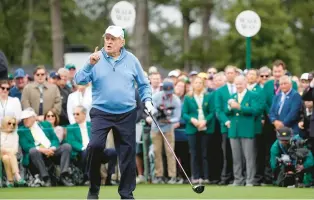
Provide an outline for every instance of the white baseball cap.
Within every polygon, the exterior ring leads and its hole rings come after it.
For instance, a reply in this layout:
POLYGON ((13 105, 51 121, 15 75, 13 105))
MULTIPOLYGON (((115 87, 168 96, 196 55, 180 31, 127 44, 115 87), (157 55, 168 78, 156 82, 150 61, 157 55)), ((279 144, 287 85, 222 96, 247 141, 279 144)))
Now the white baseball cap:
POLYGON ((124 38, 124 32, 122 28, 123 27, 112 25, 108 27, 105 32, 103 36, 104 38, 106 34, 109 34, 117 38, 118 37, 124 38))
POLYGON ((25 119, 31 117, 35 117, 36 115, 35 110, 34 112, 33 108, 26 108, 26 109, 22 111, 21 115, 21 119, 25 119))
POLYGON ((300 80, 309 80, 309 73, 303 73, 301 76, 300 80))
POLYGON ((178 71, 174 70, 173 70, 169 72, 168 77, 178 77, 179 75, 178 71))

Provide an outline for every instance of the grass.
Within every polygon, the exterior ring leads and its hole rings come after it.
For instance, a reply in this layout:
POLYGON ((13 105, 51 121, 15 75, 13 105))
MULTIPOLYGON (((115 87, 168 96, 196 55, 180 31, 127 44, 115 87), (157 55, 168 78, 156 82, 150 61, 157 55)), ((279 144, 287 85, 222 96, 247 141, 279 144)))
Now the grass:
MULTIPOLYGON (((138 185, 134 193, 135 199, 258 199, 314 199, 314 192, 313 188, 294 188, 264 187, 242 187, 220 186, 207 186, 202 194, 198 194, 194 193, 189 185, 138 185)), ((48 188, 4 188, 0 189, 0 199, 86 199, 88 187, 52 187, 48 188)), ((117 192, 118 186, 101 187, 100 199, 118 199, 120 198, 117 192)))

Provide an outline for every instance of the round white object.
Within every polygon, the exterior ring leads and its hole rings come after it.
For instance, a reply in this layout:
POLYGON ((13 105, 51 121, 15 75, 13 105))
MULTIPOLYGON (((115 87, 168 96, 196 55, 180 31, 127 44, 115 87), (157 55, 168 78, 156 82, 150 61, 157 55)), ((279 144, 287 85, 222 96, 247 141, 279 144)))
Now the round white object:
POLYGON ((249 10, 245 10, 238 15, 235 21, 235 25, 237 30, 239 33, 240 34, 245 37, 252 37, 256 35, 259 31, 261 27, 261 20, 259 16, 256 12, 249 10))
POLYGON ((136 13, 134 6, 130 3, 126 1, 120 1, 114 5, 111 11, 111 19, 114 24, 123 28, 129 28, 133 27, 134 23, 135 23, 136 13))

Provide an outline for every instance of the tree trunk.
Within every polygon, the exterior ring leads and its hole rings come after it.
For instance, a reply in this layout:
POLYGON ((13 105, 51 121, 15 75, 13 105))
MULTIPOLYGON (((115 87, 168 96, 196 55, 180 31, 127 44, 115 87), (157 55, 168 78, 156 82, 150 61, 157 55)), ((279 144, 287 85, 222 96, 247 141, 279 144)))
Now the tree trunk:
POLYGON ((210 47, 210 28, 209 23, 211 15, 212 7, 212 5, 210 1, 208 1, 203 9, 202 24, 202 35, 203 41, 202 45, 203 53, 203 62, 201 67, 204 71, 207 68, 209 63, 208 62, 207 55, 208 57, 208 51, 210 47))
POLYGON ((53 54, 53 68, 56 70, 60 68, 64 67, 64 58, 63 60, 64 52, 64 38, 63 27, 61 17, 61 11, 60 0, 50 0, 51 23, 52 31, 52 44, 53 50, 52 48, 53 54))
POLYGON ((148 12, 148 0, 136 0, 136 18, 134 30, 135 36, 135 54, 139 60, 143 68, 143 69, 147 70, 148 69, 150 64, 149 49, 149 34, 148 23, 149 19, 148 12))
POLYGON ((32 48, 33 46, 32 42, 34 33, 34 29, 33 10, 33 0, 28 0, 28 20, 27 24, 25 37, 23 46, 22 59, 22 65, 25 65, 30 64, 32 52, 32 48))
POLYGON ((189 58, 187 56, 189 55, 190 51, 190 41, 189 32, 189 28, 191 24, 190 14, 190 10, 189 9, 187 10, 182 11, 183 23, 183 44, 184 66, 184 70, 186 71, 190 71, 191 69, 189 58))

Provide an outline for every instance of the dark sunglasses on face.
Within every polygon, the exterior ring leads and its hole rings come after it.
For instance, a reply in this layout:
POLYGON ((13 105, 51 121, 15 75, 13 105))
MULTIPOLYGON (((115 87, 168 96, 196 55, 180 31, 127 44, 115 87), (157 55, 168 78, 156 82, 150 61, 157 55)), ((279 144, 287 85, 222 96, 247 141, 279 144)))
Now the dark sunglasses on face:
POLYGON ((15 123, 8 122, 9 127, 10 125, 15 126, 17 124, 15 123))
POLYGON ((54 117, 56 116, 54 115, 47 115, 47 118, 54 117))
POLYGON ((1 86, 1 89, 4 90, 9 91, 11 89, 9 87, 5 87, 1 86))
POLYGON ((261 78, 268 78, 270 76, 268 75, 260 75, 261 78))
POLYGON ((45 74, 44 73, 40 73, 35 75, 39 77, 40 76, 45 76, 45 74))

